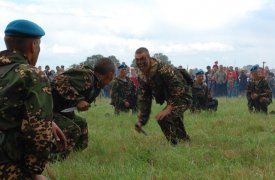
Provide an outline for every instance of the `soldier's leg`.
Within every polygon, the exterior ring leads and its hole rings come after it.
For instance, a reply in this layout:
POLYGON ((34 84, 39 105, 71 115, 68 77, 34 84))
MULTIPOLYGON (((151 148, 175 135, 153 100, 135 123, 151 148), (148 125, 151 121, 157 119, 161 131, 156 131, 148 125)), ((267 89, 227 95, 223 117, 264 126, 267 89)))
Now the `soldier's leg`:
POLYGON ((164 118, 164 119, 158 121, 158 123, 167 140, 173 145, 177 145, 178 141, 176 135, 176 131, 175 127, 172 122, 164 118))
POLYGON ((81 134, 77 142, 76 143, 75 150, 82 150, 88 147, 88 125, 86 119, 79 116, 75 115, 73 119, 74 123, 75 123, 79 126, 81 130, 81 134))
POLYGON ((3 180, 16 179, 20 180, 22 179, 26 180, 30 180, 33 178, 26 176, 28 175, 24 175, 19 167, 14 164, 10 163, 6 163, 8 164, 0 164, 0 179, 3 180))
POLYGON ((263 97, 259 99, 260 107, 260 111, 262 111, 266 113, 267 113, 268 109, 268 106, 271 102, 269 98, 263 97))
POLYGON ((206 105, 206 109, 208 109, 212 110, 217 111, 218 104, 218 100, 216 99, 213 99, 209 100, 209 101, 206 105))
POLYGON ((254 110, 254 104, 252 100, 249 100, 248 103, 248 107, 250 113, 251 111, 251 114, 254 110))
POLYGON ((176 145, 180 139, 185 141, 189 141, 190 139, 191 138, 187 135, 183 122, 183 117, 177 117, 173 115, 168 115, 163 119, 159 121, 158 122, 166 138, 171 144, 176 145))
POLYGON ((58 125, 65 135, 67 139, 68 147, 68 149, 64 152, 60 152, 55 149, 52 151, 56 154, 53 154, 53 159, 57 159, 59 155, 61 158, 65 158, 75 147, 79 139, 81 134, 81 130, 79 126, 75 123, 74 123, 73 119, 70 119, 70 118, 59 113, 54 113, 54 122, 58 125))
POLYGON ((184 141, 190 141, 190 138, 185 129, 184 122, 183 123, 184 119, 184 116, 179 117, 175 116, 173 118, 174 123, 176 127, 176 130, 177 138, 184 141))

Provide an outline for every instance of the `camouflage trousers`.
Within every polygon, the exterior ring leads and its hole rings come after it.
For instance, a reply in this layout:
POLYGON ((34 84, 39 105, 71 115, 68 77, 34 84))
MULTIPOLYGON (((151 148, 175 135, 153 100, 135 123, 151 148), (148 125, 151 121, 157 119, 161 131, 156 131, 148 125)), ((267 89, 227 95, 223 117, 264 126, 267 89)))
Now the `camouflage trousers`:
POLYGON ((64 152, 57 152, 54 147, 53 154, 53 159, 55 159, 58 155, 62 158, 66 158, 68 154, 72 151, 77 151, 82 150, 88 147, 88 126, 86 121, 87 120, 77 115, 76 116, 74 112, 70 113, 54 113, 54 122, 58 125, 65 135, 67 139, 68 145, 68 149, 64 152))
POLYGON ((191 108, 190 107, 191 112, 200 112, 202 110, 208 110, 217 111, 218 104, 218 100, 216 99, 209 99, 211 100, 207 100, 209 101, 203 104, 197 103, 199 104, 194 105, 194 103, 191 108))
POLYGON ((25 173, 24 175, 20 167, 15 164, 9 163, 5 164, 0 164, 0 179, 3 180, 29 180, 33 179, 31 177, 26 175, 25 173))
POLYGON ((184 126, 183 120, 183 116, 179 117, 172 114, 171 114, 160 120, 159 119, 158 123, 167 140, 173 145, 177 145, 179 141, 190 141, 190 138, 187 133, 184 126))
POLYGON ((248 107, 250 112, 262 112, 267 113, 268 109, 268 105, 272 102, 270 98, 262 97, 259 98, 255 100, 252 100, 248 101, 248 107))
POLYGON ((218 104, 218 100, 216 99, 213 99, 209 100, 206 104, 205 109, 208 110, 212 110, 217 111, 218 104))

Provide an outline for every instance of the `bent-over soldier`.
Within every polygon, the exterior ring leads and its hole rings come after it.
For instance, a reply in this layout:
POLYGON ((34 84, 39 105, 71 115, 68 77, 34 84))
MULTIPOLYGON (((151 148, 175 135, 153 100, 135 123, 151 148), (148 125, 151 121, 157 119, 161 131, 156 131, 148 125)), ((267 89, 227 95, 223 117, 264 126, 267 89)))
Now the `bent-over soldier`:
POLYGON ((155 117, 164 134, 167 139, 172 145, 176 145, 181 140, 185 141, 189 141, 190 139, 185 129, 183 121, 183 114, 189 107, 191 105, 192 99, 190 94, 187 94, 188 89, 187 84, 184 79, 182 74, 175 68, 167 64, 161 62, 151 57, 150 56, 149 52, 146 48, 140 47, 142 48, 137 49, 135 55, 136 64, 140 71, 138 75, 139 80, 138 97, 138 121, 136 124, 136 130, 140 132, 142 127, 146 124, 149 118, 151 111, 152 99, 155 98, 157 104, 162 104, 165 102, 167 103, 164 109, 158 113, 155 117))

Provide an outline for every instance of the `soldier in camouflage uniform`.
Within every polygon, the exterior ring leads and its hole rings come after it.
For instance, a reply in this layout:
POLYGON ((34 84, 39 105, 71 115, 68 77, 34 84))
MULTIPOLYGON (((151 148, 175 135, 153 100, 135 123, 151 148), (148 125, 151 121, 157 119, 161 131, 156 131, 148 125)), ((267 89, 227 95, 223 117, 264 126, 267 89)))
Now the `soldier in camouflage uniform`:
POLYGON ((136 64, 140 71, 138 74, 139 81, 138 96, 137 100, 138 108, 138 121, 135 126, 137 131, 141 131, 143 126, 147 123, 151 111, 152 99, 155 98, 157 104, 162 104, 166 101, 167 104, 165 108, 155 116, 156 119, 164 134, 167 139, 172 145, 176 145, 180 140, 189 141, 190 139, 184 127, 183 120, 183 115, 184 111, 190 107, 192 100, 191 95, 187 93, 188 89, 187 84, 184 79, 182 74, 175 68, 167 64, 161 62, 151 57, 150 56, 148 50, 142 47, 137 49, 135 55, 136 64))
POLYGON ((263 68, 260 68, 259 65, 255 65, 251 68, 251 72, 252 78, 248 83, 247 88, 247 94, 246 94, 248 102, 248 107, 250 112, 262 112, 267 113, 268 109, 268 105, 272 102, 272 93, 271 89, 268 84, 264 76, 263 68))
POLYGON ((134 84, 130 79, 130 78, 126 76, 127 72, 127 65, 123 64, 118 67, 118 68, 120 72, 118 77, 114 79, 111 92, 111 105, 113 105, 115 109, 115 114, 117 114, 118 115, 120 111, 125 112, 129 112, 130 109, 132 109, 132 112, 135 113, 137 108, 136 103, 137 96, 136 95, 136 88, 134 84))
POLYGON ((11 179, 46 179, 44 176, 40 175, 43 171, 48 160, 53 140, 54 122, 52 125, 52 115, 53 117, 51 89, 47 78, 44 73, 35 67, 40 50, 40 38, 45 34, 42 28, 30 21, 24 20, 15 20, 8 24, 5 31, 5 42, 8 50, 0 52, 0 180, 11 179))
POLYGON ((213 99, 211 95, 211 91, 208 89, 207 85, 203 82, 204 78, 204 72, 201 70, 196 73, 196 79, 192 87, 192 96, 193 100, 191 110, 191 112, 199 112, 202 110, 212 110, 216 111, 218 106, 218 101, 217 99, 213 99))
POLYGON ((57 76, 55 78, 51 85, 52 85, 52 93, 54 105, 54 120, 58 126, 62 129, 68 140, 68 149, 65 153, 61 153, 57 152, 62 157, 60 158, 64 158, 73 150, 82 150, 88 147, 88 129, 86 120, 82 117, 78 116, 74 113, 74 109, 67 111, 67 108, 75 107, 79 111, 87 111, 91 104, 100 93, 101 89, 106 85, 112 81, 115 71, 115 67, 113 63, 109 58, 103 58, 98 60, 93 68, 89 66, 83 66, 78 69, 72 68, 57 76))

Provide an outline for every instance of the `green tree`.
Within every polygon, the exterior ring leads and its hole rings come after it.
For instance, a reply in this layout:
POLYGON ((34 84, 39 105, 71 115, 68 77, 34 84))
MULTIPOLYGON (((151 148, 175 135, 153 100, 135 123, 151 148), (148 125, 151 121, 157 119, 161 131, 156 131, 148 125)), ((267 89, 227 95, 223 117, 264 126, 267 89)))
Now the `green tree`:
POLYGON ((99 59, 103 58, 104 57, 100 54, 96 54, 98 55, 93 55, 89 57, 87 57, 86 61, 83 62, 84 65, 89 65, 93 67, 96 61, 99 59))
POLYGON ((131 67, 136 68, 137 68, 136 61, 137 60, 133 59, 131 65, 131 67))
POLYGON ((113 55, 112 55, 108 57, 115 65, 119 66, 120 65, 120 61, 113 55))
POLYGON ((171 64, 171 60, 170 62, 168 56, 165 55, 161 53, 155 53, 153 56, 153 58, 157 59, 165 63, 170 64, 171 64))

